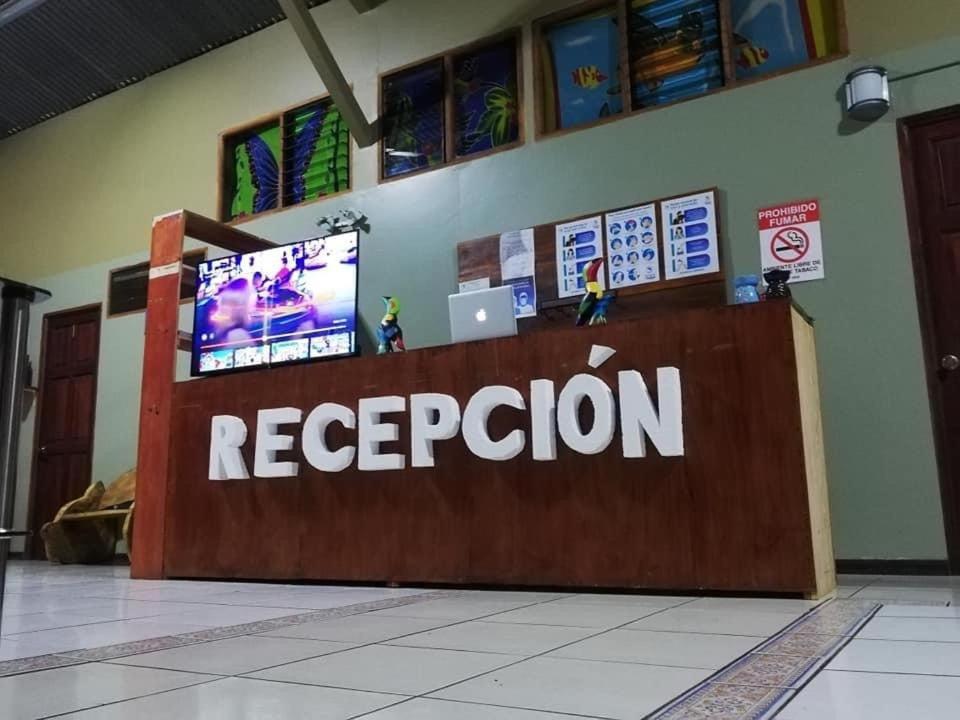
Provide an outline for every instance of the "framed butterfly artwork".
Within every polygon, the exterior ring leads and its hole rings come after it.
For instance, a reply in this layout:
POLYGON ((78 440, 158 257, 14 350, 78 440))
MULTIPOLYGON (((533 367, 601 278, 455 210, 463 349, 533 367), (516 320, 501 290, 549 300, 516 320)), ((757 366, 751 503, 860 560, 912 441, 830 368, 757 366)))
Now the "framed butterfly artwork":
POLYGON ((327 96, 282 111, 272 116, 221 133, 221 150, 219 200, 220 220, 224 222, 242 222, 253 217, 348 191, 351 187, 351 160, 352 142, 348 127, 334 103, 327 96))

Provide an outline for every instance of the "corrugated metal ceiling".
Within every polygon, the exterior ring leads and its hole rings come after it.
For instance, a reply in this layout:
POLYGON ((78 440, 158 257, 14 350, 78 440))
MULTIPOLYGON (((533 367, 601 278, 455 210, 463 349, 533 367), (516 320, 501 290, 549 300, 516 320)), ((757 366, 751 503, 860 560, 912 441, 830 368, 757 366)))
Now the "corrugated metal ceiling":
MULTIPOLYGON (((275 0, 8 0, 0 3, 0 139, 71 109, 285 19, 275 0)), ((307 0, 310 8, 328 0, 307 0)))

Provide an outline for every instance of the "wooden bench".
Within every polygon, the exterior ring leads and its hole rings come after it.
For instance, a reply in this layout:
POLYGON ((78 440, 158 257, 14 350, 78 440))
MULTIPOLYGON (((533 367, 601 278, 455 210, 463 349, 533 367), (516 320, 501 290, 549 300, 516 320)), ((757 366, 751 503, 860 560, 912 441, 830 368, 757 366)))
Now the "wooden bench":
POLYGON ((103 562, 112 558, 116 552, 117 542, 121 536, 126 543, 128 556, 132 546, 132 533, 136 476, 136 470, 130 470, 119 477, 107 488, 99 481, 90 486, 81 498, 70 501, 59 510, 53 521, 45 524, 40 531, 49 561, 66 564, 103 562))

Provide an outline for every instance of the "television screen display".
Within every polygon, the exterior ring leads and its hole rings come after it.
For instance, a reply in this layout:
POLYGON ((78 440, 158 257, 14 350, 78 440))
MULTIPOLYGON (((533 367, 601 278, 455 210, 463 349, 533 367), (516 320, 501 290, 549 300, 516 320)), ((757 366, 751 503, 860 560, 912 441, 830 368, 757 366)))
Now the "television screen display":
POLYGON ((198 265, 193 342, 192 373, 198 375, 356 354, 358 256, 358 231, 322 238, 317 238, 252 253, 209 260, 198 265))

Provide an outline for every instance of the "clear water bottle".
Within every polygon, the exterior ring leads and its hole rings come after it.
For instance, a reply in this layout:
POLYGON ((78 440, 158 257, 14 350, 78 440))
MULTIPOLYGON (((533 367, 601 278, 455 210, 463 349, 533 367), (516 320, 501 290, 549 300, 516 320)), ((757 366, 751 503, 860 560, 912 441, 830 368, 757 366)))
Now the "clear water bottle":
POLYGON ((742 276, 738 276, 735 281, 735 304, 741 304, 754 303, 760 300, 758 289, 759 279, 756 275, 746 275, 742 276))

